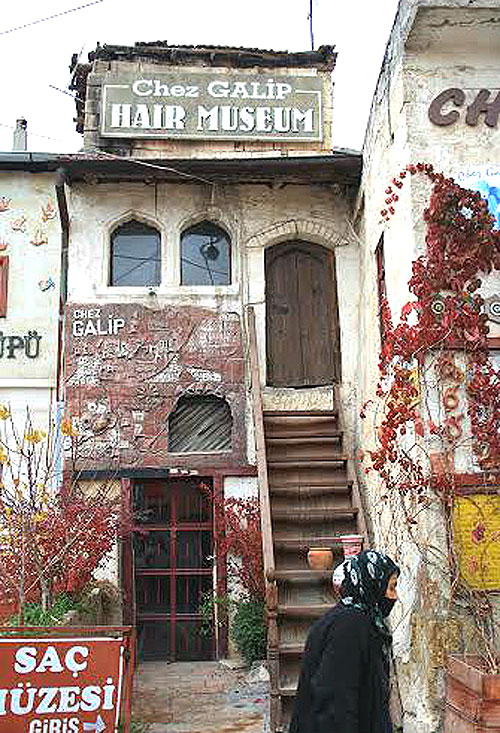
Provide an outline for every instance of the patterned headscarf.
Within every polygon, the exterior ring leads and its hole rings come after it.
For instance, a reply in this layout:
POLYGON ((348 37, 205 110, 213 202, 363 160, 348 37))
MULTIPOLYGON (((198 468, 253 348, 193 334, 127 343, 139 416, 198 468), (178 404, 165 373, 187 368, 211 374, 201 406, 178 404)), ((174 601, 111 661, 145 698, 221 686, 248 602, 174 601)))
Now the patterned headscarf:
POLYGON ((392 638, 389 629, 384 620, 384 600, 388 582, 393 574, 400 575, 400 569, 388 556, 374 550, 368 550, 347 559, 344 564, 344 578, 340 590, 343 604, 361 609, 368 613, 376 630, 382 637, 385 645, 390 645, 392 638))

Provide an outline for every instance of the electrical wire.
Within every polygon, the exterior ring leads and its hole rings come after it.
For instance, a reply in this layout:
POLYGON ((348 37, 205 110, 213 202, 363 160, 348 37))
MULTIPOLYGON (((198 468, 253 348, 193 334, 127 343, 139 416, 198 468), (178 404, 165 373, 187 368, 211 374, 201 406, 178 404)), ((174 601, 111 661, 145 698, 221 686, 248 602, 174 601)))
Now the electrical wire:
MULTIPOLYGON (((65 142, 61 139, 48 136, 40 134, 30 132, 28 133, 33 137, 42 138, 50 140, 54 142, 65 142)), ((5 128, 12 130, 16 130, 16 127, 12 125, 1 123, 0 122, 0 127, 5 128)))
POLYGON ((175 168, 164 165, 155 164, 135 158, 130 158, 117 155, 104 151, 100 150, 98 155, 108 157, 115 160, 125 161, 144 166, 150 168, 172 172, 177 174, 182 177, 196 180, 209 185, 214 185, 214 182, 196 175, 186 173, 175 168))
POLYGON ((27 23, 4 31, 0 31, 0 35, 4 35, 20 30, 54 19, 77 11, 101 3, 105 0, 93 0, 93 2, 88 3, 50 16, 27 23))
MULTIPOLYGON (((127 158, 104 151, 99 151, 98 155, 123 162, 123 161, 155 169, 168 171, 176 174, 182 177, 196 180, 205 184, 213 186, 214 182, 208 179, 181 171, 173 167, 169 166, 150 163, 146 161, 133 158, 127 158)), ((34 133, 30 129, 29 136, 44 138, 56 142, 65 142, 64 140, 34 133)), ((0 127, 16 130, 16 127, 8 124, 0 123, 0 127)), ((48 86, 67 95, 72 96, 71 94, 52 85, 48 86)))

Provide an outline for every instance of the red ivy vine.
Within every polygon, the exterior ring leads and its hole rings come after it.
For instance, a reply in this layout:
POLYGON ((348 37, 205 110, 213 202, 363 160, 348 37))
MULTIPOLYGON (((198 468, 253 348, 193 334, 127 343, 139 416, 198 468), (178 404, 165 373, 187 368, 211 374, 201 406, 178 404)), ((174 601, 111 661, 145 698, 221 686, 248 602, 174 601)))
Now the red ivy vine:
MULTIPOLYGON (((496 628, 489 599, 465 580, 455 547, 454 524, 458 477, 455 467, 456 450, 464 430, 460 401, 465 402, 470 424, 470 438, 479 467, 490 476, 498 471, 500 455, 500 373, 492 364, 488 341, 489 330, 481 293, 481 275, 500 269, 500 235, 481 195, 458 185, 454 180, 434 171, 430 164, 408 165, 386 190, 386 208, 380 211, 385 222, 395 215, 399 192, 408 174, 426 176, 432 185, 429 204, 423 215, 426 226, 426 251, 413 262, 409 290, 414 298, 403 307, 399 323, 394 327, 387 301, 380 303, 383 339, 379 361, 380 377, 376 390, 377 400, 370 400, 363 407, 360 417, 365 417, 369 403, 377 410, 383 405, 382 418, 377 429, 378 445, 369 453, 367 472, 376 471, 382 483, 382 501, 389 502, 393 514, 399 511, 411 538, 421 547, 421 535, 414 532, 420 512, 437 498, 443 508, 452 594, 460 591, 483 642, 488 668, 492 673, 500 671, 496 628), (433 367, 434 384, 423 401, 420 396, 419 369, 433 367), (441 424, 435 424, 432 415, 432 390, 439 394, 441 424), (404 439, 409 430, 415 431, 413 441, 404 439), (430 441, 418 441, 428 434, 430 441), (440 451, 431 452, 437 444, 440 451), (456 351, 460 354, 457 366, 456 351)), ((479 521, 471 534, 474 545, 499 540, 500 532, 487 532, 484 522, 479 521)), ((482 555, 475 553, 473 574, 479 572, 482 555)), ((391 521, 391 533, 396 532, 396 524, 391 521)), ((423 378, 425 391, 429 383, 423 378)))
MULTIPOLYGON (((494 228, 495 218, 489 213, 487 203, 479 193, 461 187, 454 180, 434 171, 431 164, 420 163, 406 167, 385 191, 387 208, 380 211, 384 220, 389 221, 396 212, 396 205, 406 176, 419 174, 428 178, 433 186, 429 204, 423 214, 427 226, 425 252, 413 262, 409 290, 415 298, 403 307, 399 324, 393 327, 389 304, 384 300, 381 305, 381 317, 384 334, 379 363, 380 377, 376 392, 377 397, 385 398, 386 408, 378 432, 378 447, 369 453, 371 464, 367 470, 376 470, 387 489, 392 487, 394 462, 398 461, 398 468, 407 478, 398 486, 401 491, 412 491, 422 502, 430 484, 444 496, 448 493, 438 477, 429 475, 420 464, 398 449, 398 438, 406 433, 409 423, 413 423, 417 435, 424 435, 424 427, 418 405, 418 390, 412 378, 412 370, 431 350, 445 352, 458 348, 467 354, 467 375, 465 383, 472 434, 475 438, 475 449, 484 466, 500 453, 500 375, 489 359, 487 317, 483 310, 484 301, 479 292, 481 285, 480 274, 500 270, 500 232, 494 228)), ((427 426, 431 434, 440 435, 451 444, 460 428, 454 417, 448 417, 446 425, 436 426, 431 420, 427 426)), ((438 370, 451 369, 444 355, 437 364, 438 370)), ((363 407, 360 417, 365 417, 369 400, 363 407)))
POLYGON ((216 540, 218 553, 226 559, 228 569, 233 579, 237 580, 240 590, 247 598, 263 600, 265 593, 264 570, 259 498, 257 496, 247 497, 232 497, 224 498, 223 493, 213 492, 207 487, 211 493, 214 503, 214 511, 219 520, 216 524, 216 540))

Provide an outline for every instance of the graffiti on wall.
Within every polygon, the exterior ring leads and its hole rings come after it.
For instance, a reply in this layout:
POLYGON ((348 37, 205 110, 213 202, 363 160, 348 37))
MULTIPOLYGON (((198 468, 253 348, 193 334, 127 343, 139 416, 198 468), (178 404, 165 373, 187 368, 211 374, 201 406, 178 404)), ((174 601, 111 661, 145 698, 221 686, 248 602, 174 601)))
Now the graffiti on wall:
POLYGON ((463 186, 480 192, 483 197, 488 203, 490 212, 496 218, 496 226, 500 229, 500 164, 490 164, 479 166, 469 167, 460 171, 456 177, 459 184, 463 186))
MULTIPOLYGON (((193 307, 169 307, 154 309, 128 304, 108 304, 103 306, 73 305, 69 307, 67 317, 67 351, 66 388, 69 409, 79 424, 80 434, 92 438, 86 442, 95 466, 109 465, 110 456, 122 466, 136 465, 139 455, 141 464, 153 467, 168 466, 168 418, 182 395, 212 395, 225 399, 231 408, 233 424, 233 444, 231 455, 211 456, 211 465, 245 462, 245 404, 244 358, 239 315, 232 313, 218 313, 209 309, 193 307)), ((175 465, 193 464, 192 457, 176 456, 175 465)))

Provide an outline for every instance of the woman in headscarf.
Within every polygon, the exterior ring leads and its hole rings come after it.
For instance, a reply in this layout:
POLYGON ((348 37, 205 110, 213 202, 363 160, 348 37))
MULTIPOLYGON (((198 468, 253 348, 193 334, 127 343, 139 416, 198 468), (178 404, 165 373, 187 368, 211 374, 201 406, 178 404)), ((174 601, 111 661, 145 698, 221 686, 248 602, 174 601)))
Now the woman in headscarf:
POLYGON ((389 711, 389 688, 391 634, 385 620, 397 599, 397 582, 400 571, 397 565, 387 556, 374 550, 367 550, 347 560, 344 564, 344 579, 340 588, 341 599, 335 606, 313 625, 309 633, 289 733, 393 733, 389 711))

